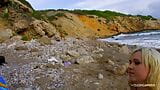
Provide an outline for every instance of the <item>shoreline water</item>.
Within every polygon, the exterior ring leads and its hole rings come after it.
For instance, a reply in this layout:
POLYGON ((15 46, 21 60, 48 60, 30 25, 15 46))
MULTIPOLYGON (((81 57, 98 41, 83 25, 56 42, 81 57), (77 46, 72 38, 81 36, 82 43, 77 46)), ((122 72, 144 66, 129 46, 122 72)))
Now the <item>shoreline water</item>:
POLYGON ((160 31, 144 31, 146 32, 141 32, 129 34, 120 34, 120 35, 109 38, 103 39, 98 39, 100 40, 108 42, 113 42, 121 44, 130 45, 136 45, 140 47, 156 48, 160 48, 160 44, 159 39, 160 35, 160 31))
POLYGON ((159 29, 151 29, 153 30, 149 29, 144 29, 146 30, 138 30, 140 31, 136 30, 138 31, 128 32, 124 32, 118 33, 113 35, 100 38, 101 39, 109 38, 123 34, 131 34, 144 32, 149 32, 156 31, 160 31, 159 29))

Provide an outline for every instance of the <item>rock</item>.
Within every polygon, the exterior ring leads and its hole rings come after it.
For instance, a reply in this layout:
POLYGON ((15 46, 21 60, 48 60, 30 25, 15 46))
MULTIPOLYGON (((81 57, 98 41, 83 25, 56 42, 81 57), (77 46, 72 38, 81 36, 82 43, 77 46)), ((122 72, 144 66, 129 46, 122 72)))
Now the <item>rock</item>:
POLYGON ((11 29, 7 29, 1 30, 0 28, 0 42, 2 42, 8 39, 13 36, 12 31, 11 29))
POLYGON ((74 51, 68 51, 67 50, 66 55, 68 55, 72 57, 79 57, 80 55, 78 52, 74 51))
POLYGON ((116 67, 113 69, 114 73, 118 75, 122 75, 126 73, 128 66, 128 64, 124 64, 124 65, 116 67))
POLYGON ((62 61, 68 61, 72 59, 72 57, 69 57, 71 56, 61 54, 60 57, 62 59, 64 60, 62 61))
POLYGON ((112 60, 108 59, 107 63, 108 61, 108 64, 112 65, 116 65, 115 64, 112 60))
POLYGON ((101 48, 96 47, 96 50, 93 51, 93 53, 99 53, 105 51, 101 48))
POLYGON ((129 54, 130 52, 129 48, 125 45, 121 47, 119 51, 120 52, 121 52, 125 54, 129 54))
POLYGON ((11 39, 15 41, 21 40, 22 38, 22 36, 18 35, 17 36, 13 36, 11 39))
POLYGON ((49 63, 44 66, 47 68, 55 68, 56 67, 54 63, 49 63))
POLYGON ((48 62, 54 62, 58 63, 59 61, 54 57, 50 57, 52 58, 48 59, 48 62))
MULTIPOLYGON (((25 88, 26 87, 20 87, 15 90, 35 90, 31 87, 25 88)), ((36 90, 37 90, 37 89, 36 88, 36 90)))
POLYGON ((97 85, 101 84, 98 82, 93 83, 96 85, 97 85))
POLYGON ((17 46, 16 45, 15 50, 19 51, 20 50, 27 50, 29 49, 25 46, 17 46))
POLYGON ((25 90, 21 87, 20 87, 15 90, 25 90))
POLYGON ((75 61, 77 62, 75 63, 81 64, 85 64, 89 63, 94 62, 93 58, 90 56, 83 56, 75 61))
POLYGON ((122 75, 126 73, 128 66, 128 64, 124 64, 126 65, 122 65, 120 69, 120 74, 122 75))
POLYGON ((39 41, 42 45, 48 45, 52 44, 51 39, 46 36, 44 36, 40 38, 39 41))
POLYGON ((24 90, 33 90, 33 88, 29 87, 28 88, 24 88, 24 90))
POLYGON ((89 48, 87 47, 85 48, 78 48, 77 51, 80 55, 88 55, 88 51, 87 53, 86 48, 89 48))
POLYGON ((56 34, 53 39, 57 41, 60 41, 61 39, 61 38, 59 34, 56 34))
POLYGON ((99 80, 103 79, 103 74, 99 73, 98 75, 98 79, 101 79, 99 80))
POLYGON ((150 28, 151 29, 152 27, 152 29, 156 28, 160 28, 159 23, 160 25, 160 20, 147 20, 144 22, 145 26, 144 28, 147 28, 145 29, 150 28))
POLYGON ((93 54, 92 57, 96 59, 99 59, 103 57, 103 55, 101 54, 93 54))
POLYGON ((22 9, 23 11, 32 13, 33 11, 33 9, 31 7, 24 4, 23 5, 24 1, 22 4, 22 1, 16 0, 12 0, 12 4, 13 2, 17 5, 19 5, 19 9, 22 9))
POLYGON ((14 29, 16 32, 20 32, 28 28, 29 26, 29 22, 26 20, 18 20, 18 21, 14 23, 14 29))
POLYGON ((30 52, 38 52, 40 50, 37 48, 31 48, 30 52))
POLYGON ((50 37, 56 35, 56 28, 51 24, 44 21, 38 20, 33 21, 30 25, 30 26, 34 28, 37 33, 43 36, 46 35, 48 35, 50 37))

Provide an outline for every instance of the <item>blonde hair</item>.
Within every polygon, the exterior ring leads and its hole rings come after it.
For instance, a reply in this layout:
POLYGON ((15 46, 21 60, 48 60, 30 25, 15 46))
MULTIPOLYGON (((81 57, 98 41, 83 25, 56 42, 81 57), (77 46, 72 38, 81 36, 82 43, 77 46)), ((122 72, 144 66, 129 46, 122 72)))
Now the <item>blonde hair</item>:
POLYGON ((157 50, 149 48, 142 48, 140 49, 139 49, 133 52, 133 54, 139 51, 141 51, 142 55, 142 60, 143 60, 145 65, 147 66, 145 67, 149 67, 149 72, 148 76, 146 80, 146 84, 155 84, 155 87, 151 87, 152 90, 160 90, 160 54, 157 50))

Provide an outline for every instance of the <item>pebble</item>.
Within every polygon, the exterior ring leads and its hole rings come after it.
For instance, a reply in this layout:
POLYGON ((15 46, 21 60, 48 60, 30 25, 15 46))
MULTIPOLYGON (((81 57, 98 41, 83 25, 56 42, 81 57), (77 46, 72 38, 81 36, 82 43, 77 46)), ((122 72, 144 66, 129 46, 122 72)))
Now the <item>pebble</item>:
POLYGON ((104 78, 103 74, 99 73, 98 75, 98 79, 100 79, 100 80, 104 78))
POLYGON ((112 60, 108 59, 108 63, 111 65, 115 65, 115 64, 112 60))

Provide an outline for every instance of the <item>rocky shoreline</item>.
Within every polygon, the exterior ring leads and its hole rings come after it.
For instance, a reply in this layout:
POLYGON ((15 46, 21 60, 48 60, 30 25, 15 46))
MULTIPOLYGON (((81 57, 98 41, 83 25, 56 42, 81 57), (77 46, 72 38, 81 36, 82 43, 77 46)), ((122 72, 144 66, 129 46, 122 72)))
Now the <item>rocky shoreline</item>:
POLYGON ((101 42, 99 41, 87 39, 82 39, 68 38, 65 40, 58 41, 52 40, 50 45, 44 45, 38 42, 38 40, 23 41, 18 37, 13 37, 13 38, 1 44, 0 45, 0 55, 6 56, 7 65, 1 66, 1 70, 0 74, 4 76, 7 80, 9 86, 11 90, 81 90, 79 89, 88 90, 107 90, 105 89, 114 90, 127 90, 128 87, 127 82, 127 75, 125 72, 127 65, 129 53, 131 51, 128 47, 124 45, 120 45, 112 43, 101 42))
MULTIPOLYGON (((108 16, 101 17, 94 15, 84 14, 84 15, 72 13, 70 11, 58 10, 52 10, 54 11, 46 10, 42 11, 34 10, 30 4, 25 0, 2 0, 0 4, 0 56, 5 56, 7 62, 4 66, 0 66, 0 75, 4 76, 8 83, 10 90, 128 90, 127 75, 125 71, 128 65, 128 59, 130 52, 138 46, 134 46, 120 45, 116 43, 107 43, 92 39, 98 39, 104 37, 115 35, 120 33, 124 33, 142 31, 148 29, 153 29, 155 30, 160 29, 160 20, 152 18, 148 19, 144 19, 140 17, 136 16, 114 16, 114 18, 107 20, 108 16)), ((98 11, 99 12, 103 13, 103 11, 98 11)))

